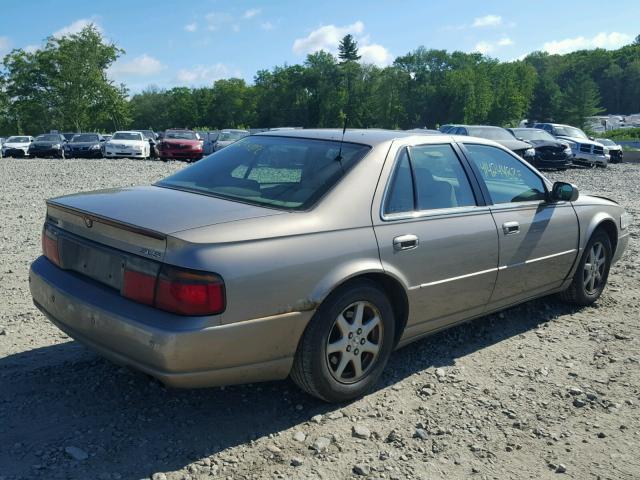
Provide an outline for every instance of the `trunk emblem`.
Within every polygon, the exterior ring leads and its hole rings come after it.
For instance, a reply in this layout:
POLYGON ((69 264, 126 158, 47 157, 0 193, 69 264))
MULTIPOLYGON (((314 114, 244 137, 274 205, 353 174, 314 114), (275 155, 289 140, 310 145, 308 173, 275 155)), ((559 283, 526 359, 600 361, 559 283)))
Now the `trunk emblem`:
POLYGON ((93 224, 93 220, 89 217, 84 217, 84 222, 87 228, 92 228, 93 224))

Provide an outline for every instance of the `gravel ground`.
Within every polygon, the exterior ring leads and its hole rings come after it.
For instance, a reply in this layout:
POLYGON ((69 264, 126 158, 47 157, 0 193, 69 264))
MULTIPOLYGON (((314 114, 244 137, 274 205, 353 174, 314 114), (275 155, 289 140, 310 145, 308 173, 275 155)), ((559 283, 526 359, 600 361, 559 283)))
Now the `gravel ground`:
POLYGON ((184 164, 118 160, 0 160, 2 230, 0 242, 0 480, 35 478, 161 479, 240 478, 484 478, 574 478, 625 479, 640 478, 640 359, 638 238, 640 215, 640 165, 612 165, 606 170, 573 170, 548 176, 576 183, 582 191, 597 193, 619 200, 635 217, 631 244, 624 258, 612 270, 608 288, 595 306, 578 310, 562 304, 550 296, 446 331, 395 352, 375 392, 349 405, 327 405, 301 394, 290 381, 190 391, 170 390, 145 375, 112 364, 80 346, 50 324, 31 304, 27 280, 28 264, 39 255, 45 198, 82 190, 150 183, 180 168, 184 164))

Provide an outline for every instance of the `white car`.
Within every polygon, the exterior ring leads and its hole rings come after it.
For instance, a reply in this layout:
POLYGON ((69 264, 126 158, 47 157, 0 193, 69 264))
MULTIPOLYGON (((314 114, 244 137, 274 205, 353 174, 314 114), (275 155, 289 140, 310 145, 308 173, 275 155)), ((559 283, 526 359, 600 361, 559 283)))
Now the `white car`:
POLYGON ((29 136, 11 136, 3 143, 2 148, 2 157, 24 157, 28 156, 28 150, 30 145, 33 141, 33 137, 29 136))
POLYGON ((148 159, 150 156, 150 145, 141 132, 137 131, 116 131, 109 141, 105 142, 104 149, 104 156, 107 158, 135 158, 148 159))

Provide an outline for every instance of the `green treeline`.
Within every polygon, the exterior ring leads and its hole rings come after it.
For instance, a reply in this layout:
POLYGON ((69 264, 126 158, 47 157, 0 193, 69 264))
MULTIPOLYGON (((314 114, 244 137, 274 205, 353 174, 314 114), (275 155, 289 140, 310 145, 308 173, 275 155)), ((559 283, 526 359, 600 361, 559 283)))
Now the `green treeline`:
POLYGON ((168 90, 151 87, 129 97, 125 85, 117 85, 108 78, 107 70, 124 51, 112 44, 107 44, 95 28, 88 27, 78 34, 60 39, 50 38, 43 49, 32 52, 16 50, 5 56, 0 84, 0 134, 37 133, 50 130, 112 130, 131 127, 160 130, 171 127, 210 128, 299 126, 306 127, 340 127, 346 114, 351 127, 411 128, 435 126, 446 123, 514 125, 524 118, 582 125, 585 117, 601 113, 640 113, 640 35, 634 43, 612 51, 600 49, 580 51, 562 55, 535 52, 518 61, 504 62, 478 54, 419 48, 396 59, 391 66, 384 68, 358 63, 357 43, 351 38, 341 40, 338 58, 324 51, 309 55, 302 64, 277 66, 270 70, 257 71, 252 85, 238 78, 219 80, 210 86, 197 88, 177 87, 168 90))

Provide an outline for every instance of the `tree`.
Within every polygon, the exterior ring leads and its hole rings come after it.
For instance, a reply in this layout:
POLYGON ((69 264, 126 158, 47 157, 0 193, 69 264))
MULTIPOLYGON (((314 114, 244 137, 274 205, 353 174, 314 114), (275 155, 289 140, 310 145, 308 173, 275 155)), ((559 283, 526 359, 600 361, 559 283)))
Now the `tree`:
POLYGON ((562 120, 567 123, 583 127, 587 117, 596 115, 604 111, 600 106, 600 97, 598 88, 594 81, 584 73, 577 73, 568 84, 562 99, 562 120))
POLYGON ((338 49, 338 57, 343 61, 341 62, 356 61, 362 57, 358 54, 357 42, 353 38, 352 34, 346 34, 342 39, 339 44, 338 49))
POLYGON ((106 126, 112 129, 122 128, 130 122, 126 100, 127 90, 123 85, 117 85, 107 77, 107 70, 124 51, 111 43, 105 43, 96 26, 90 25, 73 35, 48 38, 44 47, 31 53, 18 49, 5 56, 3 63, 7 72, 5 82, 6 93, 10 100, 8 114, 17 132, 32 133, 36 134, 51 129, 81 131, 106 126))

